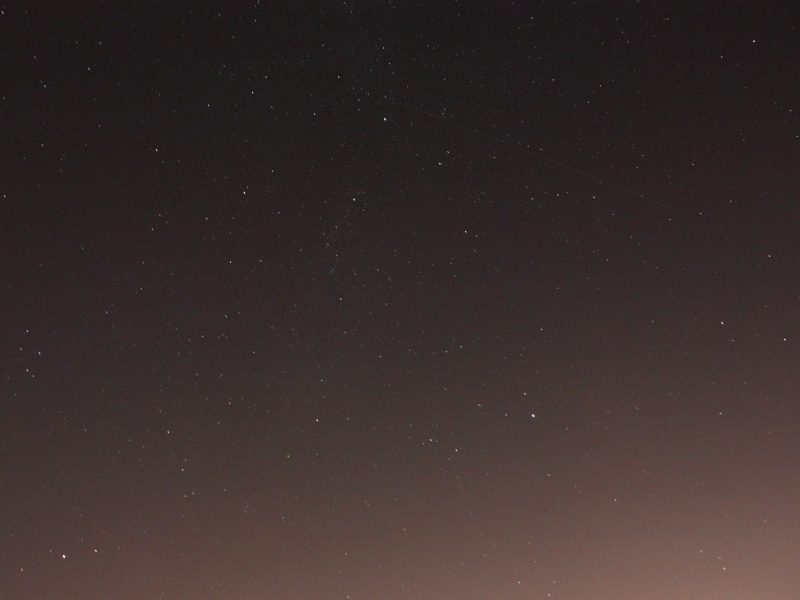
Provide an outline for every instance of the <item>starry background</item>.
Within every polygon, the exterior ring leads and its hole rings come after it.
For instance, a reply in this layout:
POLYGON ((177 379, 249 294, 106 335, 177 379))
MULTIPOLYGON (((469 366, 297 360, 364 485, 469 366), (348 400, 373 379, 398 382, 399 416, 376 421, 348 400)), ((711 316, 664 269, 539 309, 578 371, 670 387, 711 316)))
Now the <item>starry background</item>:
POLYGON ((800 246, 798 239, 800 48, 794 22, 766 3, 672 4, 575 2, 416 5, 404 2, 254 3, 117 2, 3 3, 1 11, 0 220, 0 599, 586 599, 792 599, 800 597, 800 246))

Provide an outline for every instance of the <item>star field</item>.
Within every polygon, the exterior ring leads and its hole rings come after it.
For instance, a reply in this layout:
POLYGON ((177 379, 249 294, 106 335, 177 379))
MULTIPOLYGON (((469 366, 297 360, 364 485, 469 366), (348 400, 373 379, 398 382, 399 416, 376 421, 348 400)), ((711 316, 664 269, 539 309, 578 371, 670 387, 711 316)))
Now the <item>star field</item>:
POLYGON ((437 3, 424 7, 405 2, 257 3, 2 3, 0 119, 0 348, 0 599, 451 600, 795 599, 800 593, 800 397, 800 260, 798 236, 800 52, 795 24, 771 4, 709 3, 702 8, 643 3, 437 3))

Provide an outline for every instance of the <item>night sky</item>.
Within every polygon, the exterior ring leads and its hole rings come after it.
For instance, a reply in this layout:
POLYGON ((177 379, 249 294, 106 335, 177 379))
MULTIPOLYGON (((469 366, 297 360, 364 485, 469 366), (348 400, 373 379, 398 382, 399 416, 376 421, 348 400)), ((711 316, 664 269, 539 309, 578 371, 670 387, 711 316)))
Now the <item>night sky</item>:
POLYGON ((559 2, 429 3, 424 8, 404 1, 276 2, 16 2, 0 9, 0 600, 548 600, 796 600, 800 594, 800 29, 768 3, 559 2))

